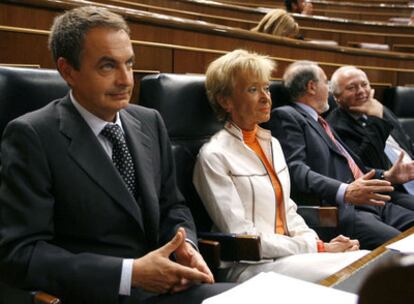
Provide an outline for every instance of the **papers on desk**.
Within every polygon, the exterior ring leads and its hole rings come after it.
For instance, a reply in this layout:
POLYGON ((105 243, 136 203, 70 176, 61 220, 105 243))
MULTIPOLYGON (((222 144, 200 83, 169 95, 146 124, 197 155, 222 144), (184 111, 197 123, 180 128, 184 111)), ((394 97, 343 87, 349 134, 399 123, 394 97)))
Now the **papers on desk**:
POLYGON ((298 303, 317 304, 356 304, 358 299, 357 295, 339 290, 322 286, 275 273, 270 272, 266 273, 261 273, 249 280, 223 293, 207 299, 202 302, 204 304, 226 304, 230 303, 247 304, 287 303, 294 304, 298 303))
POLYGON ((412 234, 402 239, 387 246, 385 247, 391 250, 395 250, 400 252, 403 253, 413 254, 414 252, 414 234, 412 234))

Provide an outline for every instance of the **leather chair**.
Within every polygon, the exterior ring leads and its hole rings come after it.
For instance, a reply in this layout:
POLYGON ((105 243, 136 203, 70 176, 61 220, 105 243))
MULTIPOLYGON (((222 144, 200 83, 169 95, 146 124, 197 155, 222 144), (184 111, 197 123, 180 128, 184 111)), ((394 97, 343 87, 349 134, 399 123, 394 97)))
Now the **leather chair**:
MULTIPOLYGON (((0 67, 0 134, 3 134, 4 129, 11 120, 28 112, 36 110, 44 106, 54 99, 62 97, 68 92, 68 87, 64 81, 56 70, 22 68, 0 67)), ((56 304, 60 303, 59 299, 42 292, 27 292, 11 288, 5 285, 0 285, 0 293, 4 296, 8 303, 35 303, 56 304)))
POLYGON ((402 125, 404 129, 410 137, 414 140, 414 87, 397 86, 397 87, 386 89, 384 93, 384 104, 388 107, 395 113, 402 125))
MULTIPOLYGON (((187 201, 195 219, 200 238, 214 240, 220 243, 219 253, 216 252, 214 256, 215 260, 211 260, 208 256, 204 255, 210 266, 214 267, 220 265, 218 259, 235 261, 242 260, 260 260, 260 241, 259 237, 230 234, 218 234, 207 233, 211 228, 211 221, 192 183, 192 172, 199 149, 211 136, 223 127, 223 123, 218 122, 213 111, 209 105, 204 86, 205 76, 199 75, 167 74, 145 76, 141 81, 139 105, 153 108, 159 111, 165 122, 172 144, 176 164, 178 185, 187 201)), ((302 214, 309 225, 314 228, 322 227, 337 227, 337 208, 324 208, 312 206, 300 206, 298 210, 302 214)), ((286 90, 280 83, 275 81, 270 88, 274 105, 279 106, 285 104, 289 101, 289 96, 286 90)), ((201 241, 200 250, 204 250, 204 245, 201 241)))
POLYGON ((0 134, 2 134, 6 125, 15 118, 24 114, 38 109, 44 106, 51 101, 64 96, 68 91, 68 87, 64 81, 56 70, 23 68, 4 67, 0 67, 0 134))

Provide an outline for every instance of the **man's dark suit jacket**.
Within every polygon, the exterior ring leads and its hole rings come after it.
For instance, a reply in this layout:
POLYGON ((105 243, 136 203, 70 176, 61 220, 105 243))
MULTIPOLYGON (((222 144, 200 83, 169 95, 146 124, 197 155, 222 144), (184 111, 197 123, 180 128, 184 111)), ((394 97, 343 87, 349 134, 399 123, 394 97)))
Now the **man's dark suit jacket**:
MULTIPOLYGON (((346 158, 329 137, 321 125, 316 121, 304 110, 296 104, 294 104, 273 109, 269 124, 272 134, 280 141, 288 164, 292 183, 292 196, 297 203, 304 204, 315 204, 325 206, 337 206, 339 210, 339 232, 352 237, 356 228, 354 224, 356 213, 360 211, 367 211, 381 217, 381 208, 365 205, 356 206, 347 204, 337 204, 336 195, 341 183, 351 183, 354 179, 346 158)), ((352 153, 333 131, 336 140, 344 146, 357 164, 364 173, 368 170, 356 155, 352 153)), ((407 209, 396 209, 407 215, 405 227, 409 226, 414 218, 407 209)), ((377 179, 381 171, 376 171, 377 179)))
MULTIPOLYGON (((5 130, 2 141, 2 164, 0 196, 0 278, 13 285, 34 290, 44 290, 62 298, 63 303, 113 303, 118 302, 120 277, 123 258, 138 258, 159 247, 173 237, 179 226, 186 228, 188 238, 196 242, 195 229, 189 209, 185 205, 176 185, 172 154, 168 137, 160 115, 154 110, 132 105, 119 113, 136 169, 138 198, 136 202, 127 189, 121 177, 90 128, 71 103, 68 96, 48 105, 42 109, 25 115, 11 122, 5 130)), ((138 297, 145 294, 138 292, 138 297)))
POLYGON ((341 108, 337 108, 329 114, 327 119, 330 124, 337 133, 350 149, 359 156, 365 165, 376 168, 380 168, 385 170, 390 168, 391 164, 384 152, 386 141, 390 134, 405 151, 409 154, 411 158, 414 158, 414 152, 413 143, 402 127, 397 118, 388 108, 384 107, 384 112, 383 119, 372 116, 368 116, 365 122, 356 119, 345 110, 341 108))
MULTIPOLYGON (((280 142, 283 148, 291 176, 292 186, 292 195, 294 200, 303 204, 329 206, 336 205, 336 195, 341 183, 348 183, 354 180, 353 176, 346 159, 329 137, 321 125, 316 121, 305 111, 297 105, 293 104, 274 109, 269 124, 272 133, 280 142)), ((340 208, 339 217, 340 229, 345 235, 353 235, 353 225, 348 224, 353 221, 354 213, 354 206, 337 206, 340 208)), ((355 158, 357 165, 364 171, 366 171, 364 166, 355 158)), ((375 208, 368 207, 370 210, 375 208)))

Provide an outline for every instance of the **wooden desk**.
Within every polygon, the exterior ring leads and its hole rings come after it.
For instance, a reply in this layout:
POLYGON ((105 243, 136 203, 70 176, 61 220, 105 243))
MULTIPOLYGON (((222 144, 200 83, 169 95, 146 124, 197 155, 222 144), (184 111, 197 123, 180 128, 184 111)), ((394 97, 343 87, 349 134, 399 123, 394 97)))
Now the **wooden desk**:
POLYGON ((373 251, 345 268, 325 279, 319 282, 322 285, 354 293, 357 293, 365 279, 373 269, 385 263, 394 257, 400 255, 400 253, 386 249, 386 246, 401 239, 414 233, 414 227, 412 227, 373 251))

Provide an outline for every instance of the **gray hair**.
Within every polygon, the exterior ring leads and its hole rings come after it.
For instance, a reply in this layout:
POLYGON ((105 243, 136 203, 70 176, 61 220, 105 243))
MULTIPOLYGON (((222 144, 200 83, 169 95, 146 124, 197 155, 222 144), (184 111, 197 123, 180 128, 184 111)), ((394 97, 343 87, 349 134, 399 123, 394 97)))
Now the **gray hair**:
POLYGON ((288 66, 283 76, 283 81, 284 85, 288 90, 290 94, 292 101, 297 101, 301 97, 305 95, 307 91, 307 85, 309 81, 319 82, 319 67, 317 63, 310 61, 303 60, 301 61, 297 61, 288 66))
POLYGON ((343 66, 339 68, 332 74, 330 82, 330 89, 331 93, 335 96, 339 96, 342 92, 341 88, 339 86, 339 80, 341 76, 350 71, 361 71, 366 76, 367 80, 368 78, 365 72, 358 68, 354 66, 343 66))
POLYGON ((225 120, 227 117, 227 112, 221 106, 218 101, 218 97, 227 97, 231 95, 236 83, 236 79, 247 72, 251 72, 259 78, 263 80, 269 81, 272 73, 276 66, 276 63, 268 57, 244 50, 238 49, 224 55, 211 62, 206 71, 206 81, 205 83, 207 94, 210 104, 216 113, 218 120, 225 120))
POLYGON ((67 11, 63 14, 55 18, 51 30, 49 38, 49 49, 51 50, 55 64, 60 57, 64 58, 76 69, 80 69, 80 56, 83 46, 85 36, 89 30, 98 27, 106 27, 117 30, 124 30, 129 36, 130 32, 128 25, 121 16, 111 12, 105 8, 93 6, 84 6, 67 11))

